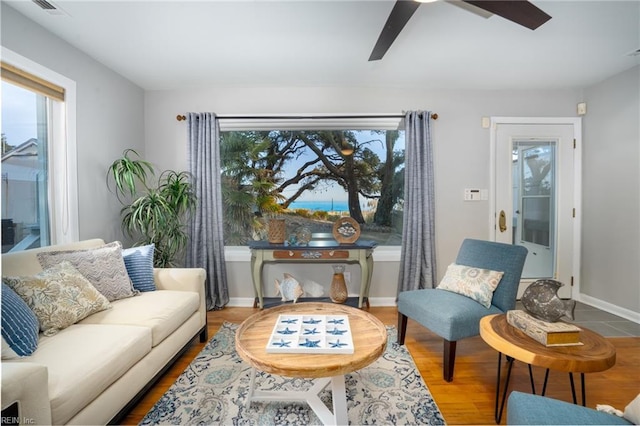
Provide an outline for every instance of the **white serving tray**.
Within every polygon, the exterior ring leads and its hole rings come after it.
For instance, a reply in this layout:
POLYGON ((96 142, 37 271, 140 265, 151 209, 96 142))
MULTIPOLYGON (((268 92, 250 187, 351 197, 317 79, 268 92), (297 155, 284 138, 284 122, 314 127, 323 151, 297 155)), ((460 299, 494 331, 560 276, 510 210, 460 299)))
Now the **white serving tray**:
POLYGON ((266 347, 267 353, 304 353, 327 354, 354 354, 353 342, 348 315, 293 315, 281 314, 277 319, 266 347))

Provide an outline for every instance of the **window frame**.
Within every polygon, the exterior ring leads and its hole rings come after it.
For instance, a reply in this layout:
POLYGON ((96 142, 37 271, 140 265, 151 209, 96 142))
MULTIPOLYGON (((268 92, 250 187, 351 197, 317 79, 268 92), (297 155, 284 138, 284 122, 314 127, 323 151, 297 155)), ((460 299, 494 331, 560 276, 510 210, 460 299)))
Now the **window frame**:
POLYGON ((76 112, 77 99, 76 82, 1 45, 2 60, 6 63, 63 88, 65 93, 63 102, 51 98, 49 137, 49 174, 48 189, 50 225, 50 245, 74 242, 79 240, 79 215, 77 165, 76 112))

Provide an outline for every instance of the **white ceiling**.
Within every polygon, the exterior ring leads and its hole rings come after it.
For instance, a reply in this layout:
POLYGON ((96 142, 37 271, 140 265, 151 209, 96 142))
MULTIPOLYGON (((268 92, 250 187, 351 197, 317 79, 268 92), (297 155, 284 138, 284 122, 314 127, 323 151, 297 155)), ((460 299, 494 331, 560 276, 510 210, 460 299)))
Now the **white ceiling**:
POLYGON ((353 86, 440 88, 447 89, 559 88, 590 85, 640 63, 640 56, 629 55, 640 48, 640 0, 614 1, 533 1, 536 5, 553 17, 534 32, 495 15, 487 19, 445 2, 422 4, 381 61, 368 62, 369 55, 394 3, 390 0, 212 1, 52 1, 67 13, 56 16, 47 13, 30 1, 4 2, 146 90, 215 86, 353 86))

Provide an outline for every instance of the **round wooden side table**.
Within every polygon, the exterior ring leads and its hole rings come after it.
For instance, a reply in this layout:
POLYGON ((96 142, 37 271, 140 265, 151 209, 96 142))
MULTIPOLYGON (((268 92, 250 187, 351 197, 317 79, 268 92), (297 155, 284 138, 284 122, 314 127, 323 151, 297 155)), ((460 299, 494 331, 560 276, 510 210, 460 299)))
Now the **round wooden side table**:
POLYGON ((236 331, 236 349, 241 358, 253 367, 248 402, 262 400, 306 401, 324 424, 348 424, 344 375, 367 366, 380 357, 386 348, 387 338, 386 326, 375 317, 367 312, 349 306, 327 303, 304 303, 289 304, 263 310, 247 318, 236 331), (353 342, 354 352, 349 354, 267 353, 267 345, 276 321, 281 314, 294 315, 348 315, 353 342), (254 390, 254 381, 256 370, 288 377, 312 378, 317 379, 309 392, 280 392, 260 391, 254 390), (317 394, 330 382, 332 387, 333 413, 322 403, 317 394))
POLYGON ((542 395, 545 393, 548 375, 550 369, 569 373, 572 392, 573 402, 577 403, 573 378, 573 372, 579 372, 581 376, 582 405, 586 405, 585 386, 584 374, 607 370, 616 363, 616 354, 615 347, 602 336, 590 330, 580 327, 580 341, 583 345, 575 346, 558 346, 548 347, 536 341, 508 323, 505 314, 497 314, 483 317, 480 322, 480 334, 483 340, 498 352, 498 365, 495 413, 496 422, 500 423, 506 397, 512 365, 514 359, 528 364, 532 389, 532 393, 536 393, 531 369, 532 365, 542 367, 546 369, 542 395), (499 405, 502 353, 507 357, 507 374, 501 403, 499 405))

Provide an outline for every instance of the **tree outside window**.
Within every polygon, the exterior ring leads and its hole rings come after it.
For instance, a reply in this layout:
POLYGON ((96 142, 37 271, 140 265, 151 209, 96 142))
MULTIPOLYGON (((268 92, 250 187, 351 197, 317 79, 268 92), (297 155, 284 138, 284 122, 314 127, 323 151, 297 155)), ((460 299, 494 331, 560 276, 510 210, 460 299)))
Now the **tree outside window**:
POLYGON ((396 130, 275 130, 253 131, 230 131, 221 133, 221 152, 223 176, 223 206, 225 221, 225 244, 230 245, 244 245, 249 239, 264 239, 266 221, 273 217, 286 218, 288 233, 294 233, 298 227, 307 227, 313 232, 331 232, 334 221, 343 216, 350 216, 361 225, 361 239, 375 240, 379 245, 400 245, 402 232, 402 204, 404 176, 404 132, 396 130))

